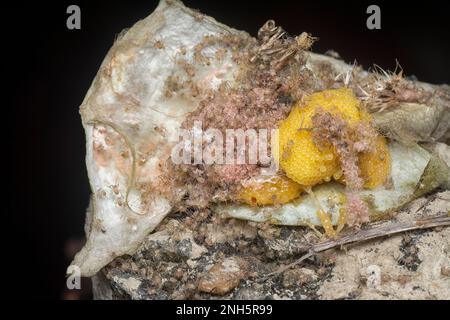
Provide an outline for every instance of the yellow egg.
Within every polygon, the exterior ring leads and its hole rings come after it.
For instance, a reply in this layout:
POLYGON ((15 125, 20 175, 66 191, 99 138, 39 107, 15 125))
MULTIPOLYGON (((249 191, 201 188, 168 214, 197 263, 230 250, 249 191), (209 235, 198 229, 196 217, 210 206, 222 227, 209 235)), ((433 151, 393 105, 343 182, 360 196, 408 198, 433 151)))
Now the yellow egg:
POLYGON ((306 100, 295 105, 287 118, 280 122, 279 131, 279 157, 278 161, 281 167, 289 178, 304 186, 312 186, 324 181, 328 181, 339 168, 339 162, 332 147, 324 148, 319 149, 314 142, 311 130, 312 126, 312 117, 321 110, 323 110, 339 116, 350 124, 357 122, 361 119, 359 106, 360 104, 359 100, 355 97, 350 89, 342 88, 343 89, 327 90, 310 95, 306 100))
POLYGON ((299 184, 284 176, 275 176, 270 179, 262 182, 257 182, 251 183, 240 189, 237 197, 239 201, 251 205, 256 205, 260 206, 264 205, 283 204, 291 201, 299 196, 302 192, 302 188, 299 184))
POLYGON ((375 188, 383 184, 386 180, 390 173, 391 165, 391 159, 388 147, 385 138, 381 136, 377 138, 375 150, 373 152, 361 153, 359 157, 359 162, 360 174, 364 181, 365 182, 364 187, 370 189, 375 188))

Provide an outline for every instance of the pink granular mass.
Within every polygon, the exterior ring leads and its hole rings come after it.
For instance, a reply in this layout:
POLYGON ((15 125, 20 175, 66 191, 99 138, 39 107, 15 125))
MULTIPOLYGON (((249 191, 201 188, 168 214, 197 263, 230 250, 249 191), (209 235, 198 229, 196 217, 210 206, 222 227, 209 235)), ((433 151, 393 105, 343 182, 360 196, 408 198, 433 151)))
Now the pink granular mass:
POLYGON ((351 226, 358 225, 369 221, 369 211, 366 203, 362 200, 357 192, 363 188, 364 182, 360 175, 358 156, 359 153, 373 150, 377 133, 368 123, 361 122, 351 127, 345 120, 338 116, 322 110, 318 110, 317 114, 313 115, 313 131, 315 143, 319 146, 327 144, 333 145, 338 156, 345 179, 347 200, 346 206, 347 216, 347 224, 351 226))
POLYGON ((218 179, 226 183, 232 184, 236 184, 246 179, 250 176, 255 175, 258 171, 256 166, 252 165, 219 165, 214 169, 218 175, 218 179))
POLYGON ((367 205, 356 192, 351 191, 346 192, 347 203, 346 201, 347 219, 347 224, 351 226, 360 224, 365 223, 370 221, 369 216, 369 211, 367 205))
MULTIPOLYGON (((227 129, 241 129, 245 131, 249 129, 254 129, 258 133, 258 129, 266 129, 268 134, 267 141, 270 141, 270 130, 277 128, 278 122, 287 117, 292 105, 289 101, 283 101, 280 97, 288 93, 280 91, 281 85, 276 81, 280 81, 273 74, 267 73, 262 73, 252 79, 252 83, 248 83, 237 90, 226 87, 221 88, 211 96, 206 98, 200 102, 200 107, 190 115, 183 124, 184 129, 191 129, 193 125, 194 121, 201 121, 204 130, 210 129, 218 129, 225 138, 227 129)), ((237 184, 258 174, 259 173, 258 166, 253 164, 228 164, 224 165, 212 164, 209 168, 205 168, 206 175, 211 183, 216 183, 237 184)))

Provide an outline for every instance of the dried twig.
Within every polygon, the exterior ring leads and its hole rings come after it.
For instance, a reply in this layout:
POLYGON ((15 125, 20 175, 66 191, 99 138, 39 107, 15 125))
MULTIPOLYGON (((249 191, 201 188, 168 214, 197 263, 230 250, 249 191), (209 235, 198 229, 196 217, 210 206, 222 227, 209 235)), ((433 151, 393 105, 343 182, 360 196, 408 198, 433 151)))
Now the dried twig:
POLYGON ((370 224, 368 228, 351 232, 336 239, 332 239, 312 245, 308 248, 305 247, 306 254, 292 263, 282 267, 276 271, 269 274, 264 278, 280 274, 289 269, 299 264, 305 260, 311 257, 315 254, 329 249, 352 243, 360 243, 369 240, 381 237, 395 234, 414 230, 418 230, 446 226, 450 226, 450 216, 444 216, 434 216, 405 222, 391 223, 384 223, 381 225, 377 223, 370 224))
POLYGON ((280 26, 276 26, 275 21, 269 20, 262 26, 258 32, 259 45, 254 50, 254 52, 249 61, 253 63, 258 60, 264 63, 268 63, 273 66, 276 70, 280 70, 285 66, 291 58, 295 58, 298 60, 303 52, 309 49, 317 38, 312 37, 311 35, 305 32, 298 36, 294 37, 290 37, 280 26))

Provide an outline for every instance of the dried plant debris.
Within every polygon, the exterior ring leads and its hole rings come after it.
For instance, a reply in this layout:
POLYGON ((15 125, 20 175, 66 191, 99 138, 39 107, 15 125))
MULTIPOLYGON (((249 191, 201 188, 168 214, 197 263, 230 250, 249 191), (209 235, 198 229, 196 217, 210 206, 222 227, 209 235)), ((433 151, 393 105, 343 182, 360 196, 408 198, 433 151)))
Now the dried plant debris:
MULTIPOLYGON (((440 193, 446 200, 432 197, 449 186, 450 87, 426 84, 404 77, 404 71, 387 72, 378 67, 366 72, 356 63, 346 64, 337 54, 319 55, 310 51, 316 38, 306 32, 293 37, 271 19, 263 25, 255 38, 244 32, 233 29, 186 7, 178 0, 162 0, 155 12, 120 35, 106 57, 80 108, 87 144, 86 162, 92 194, 86 221, 87 243, 71 264, 79 268, 83 276, 95 276, 97 297, 144 299, 199 299, 217 297, 249 299, 277 298, 306 299, 333 297, 352 298, 371 296, 366 290, 377 288, 390 281, 415 282, 414 274, 403 274, 401 270, 418 273, 434 257, 424 256, 420 244, 421 234, 411 230, 411 241, 405 241, 396 261, 398 279, 392 280, 375 261, 343 295, 324 294, 325 284, 332 286, 339 269, 338 262, 346 259, 344 254, 328 251, 321 253, 304 251, 322 241, 340 241, 342 235, 372 227, 375 221, 413 217, 398 211, 407 212, 413 200, 423 197, 440 208, 438 214, 448 214, 448 192, 440 193), (170 158, 182 131, 191 139, 196 139, 194 127, 199 123, 201 132, 212 130, 226 136, 228 130, 268 130, 267 157, 272 163, 207 163, 190 154, 185 163, 176 163, 170 158), (288 265, 298 261, 294 268, 270 277, 282 265, 288 265), (295 161, 288 157, 306 154, 295 161)), ((218 143, 214 137, 202 136, 200 152, 205 153, 218 143)), ((449 230, 443 229, 432 236, 438 238, 449 230)), ((226 156, 222 147, 214 156, 226 156)), ((429 204, 425 204, 416 212, 424 212, 429 204)), ((239 154, 237 146, 231 153, 239 154)))
POLYGON ((377 126, 382 133, 389 137, 409 144, 419 142, 434 142, 440 140, 445 141, 445 134, 449 131, 450 115, 450 100, 447 104, 427 105, 415 103, 404 103, 392 109, 377 113, 374 117, 377 126))

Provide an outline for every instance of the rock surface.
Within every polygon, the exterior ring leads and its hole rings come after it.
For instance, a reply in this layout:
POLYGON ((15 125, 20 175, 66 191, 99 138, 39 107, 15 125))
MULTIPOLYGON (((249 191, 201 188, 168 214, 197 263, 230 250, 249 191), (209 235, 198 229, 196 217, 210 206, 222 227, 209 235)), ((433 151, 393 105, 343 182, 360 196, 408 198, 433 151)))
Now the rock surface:
MULTIPOLYGON (((450 299, 450 228, 440 228, 404 233, 359 244, 346 246, 341 249, 332 249, 318 254, 299 265, 282 273, 267 278, 268 274, 300 258, 308 244, 321 241, 313 231, 300 227, 278 227, 237 220, 223 220, 211 214, 189 224, 184 223, 189 217, 169 216, 169 220, 158 228, 156 233, 148 236, 135 255, 118 258, 97 275, 94 282, 95 298, 100 299, 272 299, 450 299), (222 235, 225 229, 228 236, 222 235)), ((392 223, 425 216, 448 214, 450 210, 450 190, 416 199, 392 220, 383 223, 392 223)))
POLYGON ((247 264, 244 259, 233 257, 229 257, 217 263, 207 271, 205 275, 200 278, 198 286, 198 291, 208 293, 219 295, 224 295, 237 287, 246 274, 247 264))

